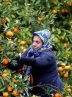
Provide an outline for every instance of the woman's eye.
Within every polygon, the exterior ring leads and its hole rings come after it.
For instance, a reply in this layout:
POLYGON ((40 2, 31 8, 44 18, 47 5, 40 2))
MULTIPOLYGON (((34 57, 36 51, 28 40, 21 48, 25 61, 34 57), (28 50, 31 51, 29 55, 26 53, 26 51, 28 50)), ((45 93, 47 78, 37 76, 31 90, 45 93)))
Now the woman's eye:
POLYGON ((41 42, 37 41, 35 42, 38 44, 41 42))

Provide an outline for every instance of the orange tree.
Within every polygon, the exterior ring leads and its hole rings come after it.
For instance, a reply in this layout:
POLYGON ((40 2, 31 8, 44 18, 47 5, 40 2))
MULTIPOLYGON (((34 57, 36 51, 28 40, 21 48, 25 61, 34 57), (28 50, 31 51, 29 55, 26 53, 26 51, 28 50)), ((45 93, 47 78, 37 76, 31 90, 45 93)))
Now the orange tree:
POLYGON ((64 83, 65 88, 64 89, 62 92, 62 95, 65 96, 71 96, 72 88, 71 84, 72 84, 72 44, 72 4, 72 0, 43 0, 45 1, 39 0, 0 0, 0 57, 0 95, 7 95, 6 97, 10 96, 11 97, 12 95, 17 96, 19 95, 19 97, 22 96, 22 95, 25 89, 27 92, 28 86, 29 88, 28 84, 25 84, 24 81, 26 79, 22 80, 22 77, 20 73, 23 71, 19 70, 19 72, 12 71, 8 69, 3 67, 7 65, 9 61, 13 60, 16 57, 22 53, 27 49, 31 42, 31 37, 32 37, 31 33, 34 31, 35 31, 47 28, 52 32, 53 37, 53 44, 55 51, 56 49, 55 53, 57 61, 59 75, 60 75, 64 83))

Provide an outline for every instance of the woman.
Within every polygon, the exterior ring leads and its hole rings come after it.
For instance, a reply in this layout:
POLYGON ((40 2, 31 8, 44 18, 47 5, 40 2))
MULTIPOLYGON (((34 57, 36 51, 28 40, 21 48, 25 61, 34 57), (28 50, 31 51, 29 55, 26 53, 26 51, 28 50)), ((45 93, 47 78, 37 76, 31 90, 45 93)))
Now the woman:
MULTIPOLYGON (((20 65, 16 64, 18 65, 14 65, 12 64, 8 65, 9 68, 14 70, 14 69, 16 70, 24 66, 24 65, 26 66, 30 66, 30 85, 34 87, 32 89, 31 92, 30 90, 31 94, 39 95, 41 97, 49 97, 47 93, 46 92, 44 87, 51 87, 51 93, 53 93, 60 92, 63 88, 63 84, 59 76, 58 75, 57 69, 56 62, 54 55, 52 51, 51 36, 51 34, 49 30, 45 29, 44 30, 35 32, 33 33, 32 44, 28 50, 22 54, 23 55, 16 60, 20 63, 20 65)), ((25 75, 25 72, 22 74, 24 78, 25 75)), ((27 67, 26 68, 27 70, 27 67)))

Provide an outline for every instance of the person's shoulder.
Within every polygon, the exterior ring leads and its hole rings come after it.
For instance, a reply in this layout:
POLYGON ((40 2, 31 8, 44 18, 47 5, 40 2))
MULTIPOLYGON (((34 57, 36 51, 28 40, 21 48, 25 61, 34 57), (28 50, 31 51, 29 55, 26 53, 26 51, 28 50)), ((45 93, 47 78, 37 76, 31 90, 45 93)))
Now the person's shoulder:
POLYGON ((50 49, 46 49, 42 52, 45 54, 49 56, 54 56, 54 52, 50 49))
POLYGON ((48 53, 50 53, 48 52, 52 53, 54 52, 50 49, 46 49, 42 51, 48 53))

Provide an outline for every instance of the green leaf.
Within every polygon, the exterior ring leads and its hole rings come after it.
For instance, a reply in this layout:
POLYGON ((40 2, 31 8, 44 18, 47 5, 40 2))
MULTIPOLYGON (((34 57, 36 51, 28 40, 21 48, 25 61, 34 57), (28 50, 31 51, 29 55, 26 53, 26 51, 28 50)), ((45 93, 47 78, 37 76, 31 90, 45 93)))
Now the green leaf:
POLYGON ((0 92, 4 90, 6 87, 4 86, 4 82, 1 76, 0 78, 0 92))

